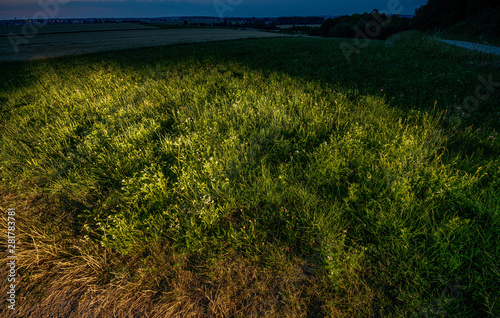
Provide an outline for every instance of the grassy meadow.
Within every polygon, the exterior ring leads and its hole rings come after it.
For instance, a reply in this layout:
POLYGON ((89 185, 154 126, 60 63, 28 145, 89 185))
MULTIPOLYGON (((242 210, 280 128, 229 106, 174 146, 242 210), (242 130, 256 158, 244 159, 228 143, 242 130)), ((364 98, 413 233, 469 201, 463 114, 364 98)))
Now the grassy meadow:
POLYGON ((436 43, 414 32, 385 41, 372 41, 348 62, 339 46, 352 40, 317 38, 257 39, 180 45, 23 62, 0 63, 0 202, 3 230, 7 224, 6 208, 16 208, 19 263, 17 301, 19 317, 106 317, 499 317, 500 313, 500 143, 498 131, 500 116, 500 59, 436 43), (479 93, 483 97, 476 108, 471 103, 479 93), (483 86, 480 77, 491 84, 483 86))

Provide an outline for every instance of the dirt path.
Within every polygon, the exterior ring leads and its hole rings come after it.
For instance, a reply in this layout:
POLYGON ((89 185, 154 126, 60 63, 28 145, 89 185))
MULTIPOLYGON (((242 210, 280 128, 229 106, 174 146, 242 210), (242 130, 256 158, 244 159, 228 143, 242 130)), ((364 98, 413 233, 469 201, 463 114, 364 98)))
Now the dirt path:
POLYGON ((246 30, 212 29, 167 29, 156 28, 140 30, 109 30, 86 32, 62 32, 55 34, 39 34, 31 38, 17 39, 23 41, 17 47, 17 53, 11 37, 0 37, 0 61, 21 61, 71 55, 75 55, 98 52, 146 47, 159 46, 171 44, 200 42, 254 38, 281 37, 285 35, 266 32, 246 30))
POLYGON ((468 49, 475 50, 484 53, 499 55, 500 55, 500 47, 491 46, 468 42, 461 41, 445 40, 440 39, 439 41, 440 41, 453 45, 461 47, 468 49))

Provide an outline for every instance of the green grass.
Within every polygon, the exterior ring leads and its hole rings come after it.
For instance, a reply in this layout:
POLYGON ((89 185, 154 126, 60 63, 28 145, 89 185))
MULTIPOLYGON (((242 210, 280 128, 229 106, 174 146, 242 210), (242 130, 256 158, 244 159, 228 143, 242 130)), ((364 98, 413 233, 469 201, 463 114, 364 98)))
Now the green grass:
MULTIPOLYGON (((60 288, 86 281, 85 288, 94 288, 98 307, 117 306, 132 316, 139 305, 152 316, 304 316, 463 317, 500 315, 500 248, 497 241, 500 236, 500 157, 498 87, 476 110, 459 112, 454 108, 475 92, 480 76, 500 81, 498 58, 448 49, 424 38, 394 41, 394 45, 373 41, 347 64, 336 39, 284 38, 183 45, 18 63, 0 63, 1 138, 0 171, 4 204, 25 202, 23 222, 18 223, 27 239, 23 249, 36 251, 23 258, 38 260, 24 263, 26 304, 36 298, 46 299, 60 288), (57 267, 66 261, 76 268, 57 267), (116 286, 127 286, 128 290, 117 291, 116 286), (129 304, 119 303, 128 294, 129 304), (443 120, 445 110, 454 112, 443 120)), ((89 316, 88 305, 77 316, 89 316)))

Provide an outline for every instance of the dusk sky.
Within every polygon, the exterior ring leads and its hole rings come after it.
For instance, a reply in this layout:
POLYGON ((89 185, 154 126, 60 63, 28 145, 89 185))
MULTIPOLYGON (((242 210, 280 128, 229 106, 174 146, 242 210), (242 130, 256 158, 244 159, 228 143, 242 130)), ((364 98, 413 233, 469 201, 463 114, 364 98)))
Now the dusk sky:
POLYGON ((395 14, 413 14, 415 9, 425 4, 427 0, 363 0, 355 1, 309 0, 305 1, 301 0, 0 0, 0 19, 43 18, 67 18, 142 17, 187 16, 263 17, 293 16, 337 15, 369 12, 376 8, 382 11, 395 14))

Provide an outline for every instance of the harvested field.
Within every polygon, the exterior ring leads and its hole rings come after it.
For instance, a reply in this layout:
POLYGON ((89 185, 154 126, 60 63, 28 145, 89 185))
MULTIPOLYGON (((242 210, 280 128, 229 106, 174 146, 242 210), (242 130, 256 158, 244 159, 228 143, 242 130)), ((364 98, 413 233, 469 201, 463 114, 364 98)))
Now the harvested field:
POLYGON ((30 39, 22 38, 22 44, 18 45, 18 52, 15 52, 14 47, 11 42, 16 42, 15 38, 2 36, 0 44, 0 61, 19 61, 48 58, 52 57, 100 52, 166 45, 180 43, 187 43, 251 38, 280 37, 284 35, 257 31, 243 30, 208 29, 176 29, 172 30, 157 28, 146 28, 142 30, 119 30, 63 32, 48 34, 41 33, 30 39))

